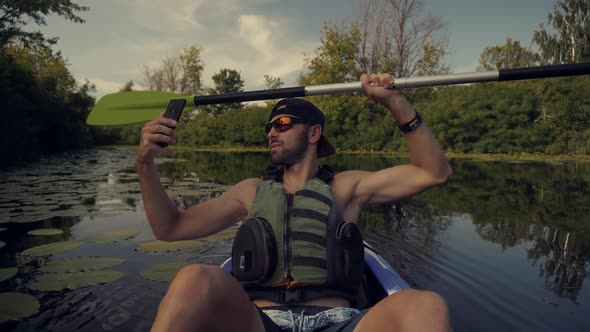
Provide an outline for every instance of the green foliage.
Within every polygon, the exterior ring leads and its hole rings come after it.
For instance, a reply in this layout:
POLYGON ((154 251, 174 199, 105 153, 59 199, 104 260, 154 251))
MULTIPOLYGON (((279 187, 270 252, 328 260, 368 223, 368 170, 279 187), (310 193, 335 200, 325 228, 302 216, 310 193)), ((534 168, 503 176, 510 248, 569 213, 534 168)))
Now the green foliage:
MULTIPOLYGON (((405 92, 447 151, 466 153, 513 153, 585 154, 590 152, 590 78, 581 77, 415 89, 405 92)), ((321 44, 312 55, 306 58, 306 69, 297 80, 301 86, 357 81, 365 69, 386 68, 396 61, 403 61, 398 69, 411 74, 434 75, 449 73, 449 68, 442 62, 446 51, 442 39, 435 37, 444 26, 440 18, 422 17, 420 10, 421 3, 415 3, 404 15, 414 22, 421 22, 426 26, 415 26, 420 37, 403 36, 374 25, 370 19, 356 24, 340 24, 326 23, 322 30, 321 44), (380 56, 383 49, 372 49, 379 30, 382 34, 380 38, 390 37, 400 41, 406 40, 416 47, 414 61, 410 62, 380 56)), ((361 95, 329 95, 309 97, 326 115, 325 134, 339 150, 384 151, 407 151, 407 141, 397 128, 389 111, 361 95)), ((264 106, 249 106, 240 108, 236 105, 221 105, 206 107, 182 118, 177 129, 179 146, 187 147, 228 148, 266 148, 267 142, 263 129, 274 101, 270 101, 264 106)), ((505 44, 483 49, 480 61, 483 69, 508 68, 535 65, 539 60, 538 54, 507 37, 505 44)), ((237 70, 223 69, 212 77, 216 86, 208 91, 212 94, 228 93, 242 91, 243 83, 237 70)), ((139 140, 139 127, 120 127, 116 134, 123 138, 120 142, 130 144, 139 140)), ((283 84, 279 79, 265 74, 266 88, 278 88, 283 84)), ((367 15, 384 6, 363 8, 367 15)), ((576 13, 585 13, 583 6, 576 13)), ((378 1, 371 4, 386 4, 378 1)), ((552 20, 558 20, 555 13, 552 20)), ((390 48, 394 46, 381 44, 390 48)))
MULTIPOLYGON (((280 77, 276 77, 269 75, 265 74, 264 76, 265 84, 265 89, 276 89, 281 88, 284 84, 285 83, 281 81, 280 77)), ((265 103, 268 106, 273 106, 279 101, 276 99, 272 100, 266 100, 265 103)))
POLYGON ((533 40, 539 47, 543 63, 553 64, 558 63, 574 63, 590 59, 590 2, 587 0, 559 0, 554 5, 553 12, 548 14, 548 22, 553 26, 555 33, 548 32, 542 24, 534 33, 533 40))
POLYGON ((204 68, 201 58, 202 48, 196 44, 185 49, 181 50, 180 54, 163 58, 161 64, 153 69, 148 66, 144 66, 142 76, 142 82, 150 91, 164 91, 186 95, 200 95, 203 93, 202 78, 202 72, 204 68))
POLYGON ((539 61, 539 55, 527 48, 521 47, 519 41, 514 41, 508 36, 504 45, 498 45, 491 47, 486 47, 482 52, 479 60, 481 67, 477 69, 488 70, 507 69, 512 68, 525 67, 537 65, 539 61))
POLYGON ((84 23, 83 19, 77 16, 77 12, 83 12, 88 10, 88 7, 79 5, 71 0, 46 0, 42 1, 32 0, 4 0, 0 2, 0 47, 2 47, 10 42, 20 42, 26 45, 41 45, 46 42, 55 43, 57 38, 47 39, 39 32, 33 32, 25 31, 24 28, 31 20, 38 25, 46 25, 45 17, 49 15, 58 15, 77 23, 84 23))
POLYGON ((299 84, 304 85, 314 85, 341 82, 349 82, 357 80, 361 73, 359 66, 357 64, 357 56, 359 52, 360 34, 358 26, 354 25, 347 25, 343 24, 339 26, 335 24, 325 23, 322 31, 321 46, 315 52, 315 56, 306 58, 306 62, 308 73, 302 74, 299 79, 299 84))
POLYGON ((67 69, 65 61, 59 52, 53 53, 48 46, 37 46, 30 48, 12 46, 0 49, 0 109, 5 120, 0 123, 0 155, 11 156, 6 163, 2 163, 1 167, 36 158, 40 155, 82 148, 92 145, 91 133, 84 120, 95 100, 90 95, 94 88, 88 82, 79 87, 67 69))
POLYGON ((270 112, 270 106, 247 106, 241 109, 221 114, 217 116, 204 112, 202 112, 185 122, 181 121, 177 128, 177 140, 179 145, 184 146, 217 147, 234 147, 238 146, 251 147, 260 147, 266 145, 266 137, 264 131, 264 126, 268 119, 270 112))
POLYGON ((422 44, 422 58, 417 61, 417 72, 418 76, 428 76, 446 74, 450 73, 450 68, 443 63, 443 58, 446 53, 445 48, 440 44, 435 43, 431 38, 426 43, 422 44))
POLYGON ((204 68, 201 58, 202 48, 196 45, 183 49, 179 58, 183 74, 180 81, 180 93, 183 94, 199 95, 203 93, 202 76, 202 72, 204 68))
MULTIPOLYGON (((243 92, 244 82, 239 71, 231 69, 224 68, 212 76, 214 84, 214 88, 209 88, 208 93, 211 95, 231 93, 243 92)), ((242 108, 242 103, 230 103, 226 104, 211 105, 205 108, 210 113, 217 115, 230 111, 238 110, 242 108)))

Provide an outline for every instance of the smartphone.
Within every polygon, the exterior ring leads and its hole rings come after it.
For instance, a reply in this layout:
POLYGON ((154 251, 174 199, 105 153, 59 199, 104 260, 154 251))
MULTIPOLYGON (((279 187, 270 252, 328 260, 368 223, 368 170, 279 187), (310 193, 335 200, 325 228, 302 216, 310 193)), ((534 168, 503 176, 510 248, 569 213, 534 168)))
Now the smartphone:
MULTIPOLYGON (((181 115, 184 107, 186 103, 186 99, 171 99, 163 116, 163 117, 175 120, 175 121, 179 121, 181 115)), ((162 142, 158 142, 157 144, 162 147, 166 147, 169 145, 166 143, 162 142)), ((171 128, 174 129, 176 128, 171 128)))

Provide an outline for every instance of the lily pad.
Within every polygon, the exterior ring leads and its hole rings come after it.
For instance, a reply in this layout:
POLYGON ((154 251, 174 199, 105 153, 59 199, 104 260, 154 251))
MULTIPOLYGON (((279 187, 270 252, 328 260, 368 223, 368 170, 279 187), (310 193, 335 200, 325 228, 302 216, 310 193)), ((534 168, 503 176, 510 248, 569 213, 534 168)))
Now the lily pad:
POLYGON ((0 248, 4 247, 5 245, 6 244, 2 241, 0 241, 0 248))
POLYGON ((191 240, 179 241, 167 242, 157 240, 159 241, 154 241, 142 243, 139 245, 138 250, 144 252, 163 252, 176 251, 180 250, 197 248, 201 246, 206 243, 196 240, 191 240))
POLYGON ((125 276, 126 274, 122 272, 110 270, 98 270, 94 271, 90 271, 67 273, 50 273, 37 277, 37 282, 27 285, 28 288, 40 291, 59 291, 67 289, 76 289, 89 286, 93 286, 110 282, 117 280, 125 276))
POLYGON ((127 259, 111 257, 93 257, 88 256, 84 257, 77 257, 52 261, 48 263, 39 270, 50 273, 69 273, 96 270, 121 264, 127 261, 125 260, 127 259))
POLYGON ((9 208, 18 207, 22 205, 20 203, 8 202, 6 203, 0 203, 0 208, 9 208))
POLYGON ((138 235, 141 231, 130 229, 128 230, 120 230, 103 233, 87 239, 87 241, 95 243, 108 243, 113 242, 130 239, 138 235))
POLYGON ((95 205, 110 205, 123 204, 123 202, 121 199, 117 198, 115 199, 108 199, 96 201, 95 205))
POLYGON ((56 235, 63 234, 63 231, 59 229, 37 229, 35 230, 34 230, 27 232, 27 234, 32 235, 42 235, 40 236, 56 235))
POLYGON ((54 216, 65 217, 82 217, 87 215, 89 211, 85 208, 78 206, 73 206, 69 209, 63 210, 56 210, 52 211, 52 212, 54 216))
POLYGON ((155 281, 168 282, 172 281, 176 275, 179 270, 185 266, 189 265, 189 263, 181 261, 182 262, 177 262, 158 264, 153 266, 149 269, 145 271, 140 272, 140 275, 147 279, 155 281))
POLYGON ((46 213, 40 214, 24 214, 17 217, 12 218, 12 221, 18 223, 29 223, 43 221, 51 218, 54 216, 51 212, 51 211, 47 210, 46 213))
POLYGON ((0 232, 1 232, 7 229, 8 228, 1 228, 0 226, 0 232))
POLYGON ((18 268, 14 267, 10 267, 12 268, 4 268, 0 269, 0 281, 3 281, 8 279, 14 276, 18 272, 18 268))
POLYGON ((39 256, 45 256, 64 252, 78 247, 83 243, 80 241, 62 241, 64 242, 59 242, 47 244, 30 248, 22 252, 22 255, 39 256))
POLYGON ((0 293, 0 323, 2 323, 11 320, 18 320, 32 315, 37 313, 40 307, 39 303, 33 296, 22 293, 10 292, 12 293, 0 293))

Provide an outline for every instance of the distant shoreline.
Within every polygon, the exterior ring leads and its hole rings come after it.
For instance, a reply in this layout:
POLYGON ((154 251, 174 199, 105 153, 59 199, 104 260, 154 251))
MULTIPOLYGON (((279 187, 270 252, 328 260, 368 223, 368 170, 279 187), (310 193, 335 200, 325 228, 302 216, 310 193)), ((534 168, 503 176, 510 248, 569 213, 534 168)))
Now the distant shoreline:
MULTIPOLYGON (((553 162, 565 162, 569 161, 576 162, 590 162, 590 155, 559 155, 537 154, 526 153, 506 154, 487 154, 446 152, 445 156, 450 159, 468 159, 486 161, 530 161, 553 162)), ((269 150, 263 148, 246 148, 240 147, 208 148, 185 147, 181 146, 176 148, 179 151, 197 151, 220 152, 265 152, 269 150)), ((384 156, 407 157, 407 152, 371 151, 339 151, 336 153, 343 154, 373 155, 384 156)), ((96 148, 136 149, 136 146, 126 145, 108 145, 104 146, 96 146, 96 148)))

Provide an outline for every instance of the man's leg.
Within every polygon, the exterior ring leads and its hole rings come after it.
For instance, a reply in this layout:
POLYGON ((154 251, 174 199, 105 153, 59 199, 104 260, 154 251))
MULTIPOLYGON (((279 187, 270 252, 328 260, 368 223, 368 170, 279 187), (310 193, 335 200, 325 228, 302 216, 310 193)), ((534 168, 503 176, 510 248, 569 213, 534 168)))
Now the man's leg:
POLYGON ((391 295, 379 302, 364 315, 354 330, 355 332, 370 331, 450 331, 450 324, 448 306, 442 297, 437 294, 432 292, 413 290, 402 290, 391 295))
POLYGON ((177 274, 160 304, 155 322, 151 331, 264 331, 264 327, 257 309, 240 285, 233 277, 219 267, 211 265, 194 264, 183 268, 177 274))

